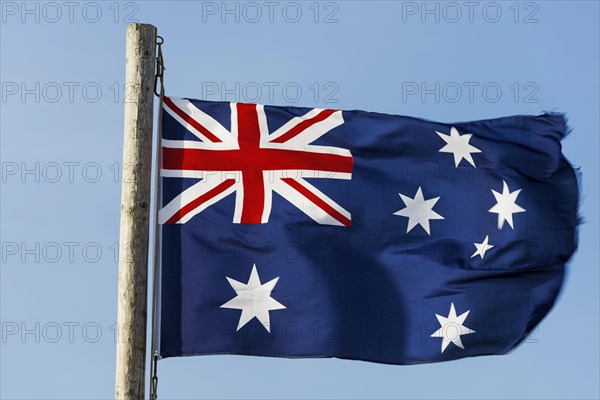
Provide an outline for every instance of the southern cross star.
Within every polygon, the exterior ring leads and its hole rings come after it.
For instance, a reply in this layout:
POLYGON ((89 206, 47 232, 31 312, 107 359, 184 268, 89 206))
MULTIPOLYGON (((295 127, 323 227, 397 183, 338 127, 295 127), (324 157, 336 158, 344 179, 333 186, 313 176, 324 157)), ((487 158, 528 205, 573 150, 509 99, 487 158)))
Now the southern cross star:
POLYGON ((450 136, 437 131, 436 132, 446 143, 446 145, 438 151, 440 152, 447 153, 452 153, 454 156, 455 165, 457 168, 462 159, 467 160, 474 168, 476 166, 471 154, 474 153, 481 153, 481 150, 469 144, 472 134, 466 134, 460 135, 458 131, 455 127, 451 128, 450 136))
POLYGON ((478 255, 483 259, 487 251, 488 250, 494 247, 493 245, 489 244, 489 235, 486 235, 486 236, 482 243, 474 243, 474 247, 475 246, 477 250, 476 251, 471 257, 472 258, 478 255))
POLYGON ((475 331, 463 325, 464 322, 470 311, 469 310, 459 316, 456 315, 456 311, 453 302, 451 305, 448 317, 444 317, 437 314, 435 315, 441 327, 430 336, 433 337, 442 337, 441 352, 442 354, 449 344, 453 343, 460 348, 464 349, 461 339, 461 335, 465 335, 475 333, 475 331))
POLYGON ((226 277, 232 287, 236 292, 237 296, 221 306, 221 308, 236 309, 242 310, 237 329, 238 331, 253 318, 257 318, 266 330, 270 333, 270 321, 269 310, 276 310, 285 309, 286 307, 271 297, 271 293, 277 283, 278 277, 262 285, 255 264, 254 265, 247 284, 242 283, 228 277, 226 277))
POLYGON ((513 222, 513 214, 518 213, 525 212, 525 209, 516 204, 516 200, 522 189, 510 192, 507 182, 503 181, 503 190, 501 194, 493 190, 491 190, 497 202, 498 203, 488 210, 490 212, 498 214, 498 229, 502 229, 505 221, 507 221, 510 227, 514 229, 513 222))
POLYGON ((432 210, 434 206, 439 199, 439 196, 435 198, 426 200, 424 199, 421 187, 419 187, 414 198, 409 197, 399 193, 400 196, 406 206, 406 207, 394 213, 394 215, 403 216, 409 218, 407 229, 407 233, 411 231, 416 225, 421 225, 428 235, 430 235, 430 228, 429 221, 431 220, 444 219, 444 217, 432 210))

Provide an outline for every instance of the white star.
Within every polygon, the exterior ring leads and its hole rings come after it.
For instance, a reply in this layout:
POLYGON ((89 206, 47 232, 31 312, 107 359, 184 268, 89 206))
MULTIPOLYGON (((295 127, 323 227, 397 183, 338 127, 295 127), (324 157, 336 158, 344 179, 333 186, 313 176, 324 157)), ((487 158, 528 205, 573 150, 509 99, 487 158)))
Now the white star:
POLYGON ((259 320, 266 330, 270 333, 270 323, 269 310, 276 310, 287 308, 275 300, 271 297, 271 293, 278 281, 278 277, 262 285, 255 264, 254 265, 247 284, 244 284, 228 277, 227 279, 232 287, 236 292, 237 296, 221 306, 221 308, 238 309, 242 310, 237 330, 239 330, 247 323, 255 317, 259 320))
POLYGON ((473 134, 468 134, 460 135, 458 131, 455 127, 451 127, 451 131, 449 136, 437 131, 436 132, 447 144, 438 151, 440 152, 449 153, 453 153, 455 164, 456 168, 464 157, 474 168, 476 166, 470 153, 481 153, 481 151, 468 143, 473 134))
POLYGON ((503 180, 503 191, 501 194, 493 190, 491 190, 497 202, 498 203, 488 210, 490 212, 498 214, 498 229, 502 229, 505 219, 509 224, 514 230, 512 214, 523 212, 527 211, 515 203, 517 197, 521 191, 521 188, 511 193, 508 187, 507 183, 503 180))
POLYGON ((441 346, 441 352, 442 354, 451 342, 462 349, 464 349, 461 339, 461 335, 475 333, 475 331, 463 325, 464 322, 470 311, 469 310, 459 316, 456 315, 454 304, 452 302, 451 305, 448 317, 444 317, 436 314, 436 317, 441 326, 438 330, 431 335, 431 337, 441 337, 443 338, 441 346))
POLYGON ((427 200, 424 199, 421 187, 419 187, 413 200, 411 198, 399 193, 400 196, 406 206, 405 208, 394 213, 394 215, 403 216, 409 218, 407 229, 407 233, 411 231, 417 224, 421 225, 428 235, 430 235, 430 231, 429 220, 439 219, 443 219, 445 218, 434 211, 432 209, 440 197, 427 200))
POLYGON ((482 243, 474 243, 475 246, 477 250, 476 251, 471 257, 472 258, 478 255, 483 259, 487 251, 495 246, 488 244, 489 236, 490 235, 487 235, 482 243))

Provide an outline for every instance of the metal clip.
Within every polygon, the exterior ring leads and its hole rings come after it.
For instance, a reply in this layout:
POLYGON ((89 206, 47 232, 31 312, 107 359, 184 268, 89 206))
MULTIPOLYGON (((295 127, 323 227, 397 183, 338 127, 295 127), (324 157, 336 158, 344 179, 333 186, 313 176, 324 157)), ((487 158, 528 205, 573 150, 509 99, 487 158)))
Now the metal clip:
POLYGON ((157 400, 158 397, 157 394, 158 379, 157 372, 157 364, 159 355, 156 351, 153 356, 152 369, 153 373, 152 371, 150 394, 150 400, 157 400))
POLYGON ((156 44, 158 47, 156 61, 156 68, 154 84, 154 94, 158 97, 164 94, 164 64, 162 52, 162 44, 164 43, 164 39, 160 36, 157 36, 156 44), (160 92, 157 91, 158 85, 158 81, 160 78, 160 92))

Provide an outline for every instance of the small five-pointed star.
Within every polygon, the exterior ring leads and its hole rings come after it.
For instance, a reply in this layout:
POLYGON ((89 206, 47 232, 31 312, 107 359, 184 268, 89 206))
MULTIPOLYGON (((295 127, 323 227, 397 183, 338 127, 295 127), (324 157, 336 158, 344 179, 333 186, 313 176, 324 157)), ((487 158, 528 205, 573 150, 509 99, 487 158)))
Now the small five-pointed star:
POLYGON ((470 311, 469 310, 459 316, 456 315, 456 311, 453 302, 451 305, 448 317, 444 317, 437 314, 435 315, 441 327, 430 336, 433 337, 442 337, 441 354, 445 351, 449 344, 453 343, 460 348, 464 349, 461 339, 461 335, 465 335, 475 333, 475 331, 463 325, 464 322, 470 311))
POLYGON ((232 287, 236 292, 237 296, 221 306, 221 308, 238 309, 242 310, 237 329, 238 331, 251 320, 256 317, 266 330, 270 333, 270 319, 269 310, 276 310, 285 309, 286 307, 271 297, 271 293, 277 283, 278 277, 262 285, 255 264, 254 264, 247 284, 242 283, 228 277, 227 279, 232 287))
POLYGON ((430 226, 429 221, 431 220, 444 219, 445 218, 432 210, 434 206, 440 197, 433 198, 425 201, 421 187, 419 187, 414 198, 414 199, 399 193, 400 196, 406 206, 405 208, 395 212, 394 215, 403 216, 409 218, 407 229, 407 233, 411 231, 416 225, 421 225, 428 235, 430 235, 430 226))
POLYGON ((487 251, 488 250, 494 247, 493 245, 489 244, 489 235, 486 235, 486 236, 482 243, 474 243, 474 247, 475 246, 477 250, 476 251, 471 257, 472 258, 478 255, 483 259, 487 251))
POLYGON ((436 132, 446 143, 446 145, 438 151, 440 152, 447 153, 452 153, 454 156, 455 166, 457 168, 462 159, 467 160, 474 168, 476 166, 471 154, 474 153, 481 153, 481 150, 469 144, 472 134, 466 134, 460 135, 458 131, 455 127, 451 128, 450 136, 437 131, 436 132))
POLYGON ((498 229, 502 229, 505 221, 507 221, 511 228, 514 229, 513 222, 513 214, 518 213, 525 212, 525 209, 516 204, 517 197, 521 191, 521 189, 511 192, 506 182, 503 179, 503 189, 502 193, 491 190, 497 202, 498 203, 488 210, 490 212, 498 214, 498 229))

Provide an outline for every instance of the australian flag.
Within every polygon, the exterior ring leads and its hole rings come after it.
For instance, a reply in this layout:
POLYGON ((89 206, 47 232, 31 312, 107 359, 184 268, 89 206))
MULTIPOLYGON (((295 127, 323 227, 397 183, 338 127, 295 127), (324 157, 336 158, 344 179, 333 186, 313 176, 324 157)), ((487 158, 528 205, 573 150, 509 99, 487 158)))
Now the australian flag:
POLYGON ((161 358, 189 355, 230 354, 287 357, 333 357, 399 364, 433 362, 479 355, 504 354, 523 341, 550 310, 560 289, 567 262, 577 247, 579 185, 576 172, 561 153, 561 141, 567 133, 563 115, 518 116, 449 124, 377 113, 203 101, 165 97, 163 108, 161 170, 162 205, 159 216, 161 242, 156 340, 161 358))

